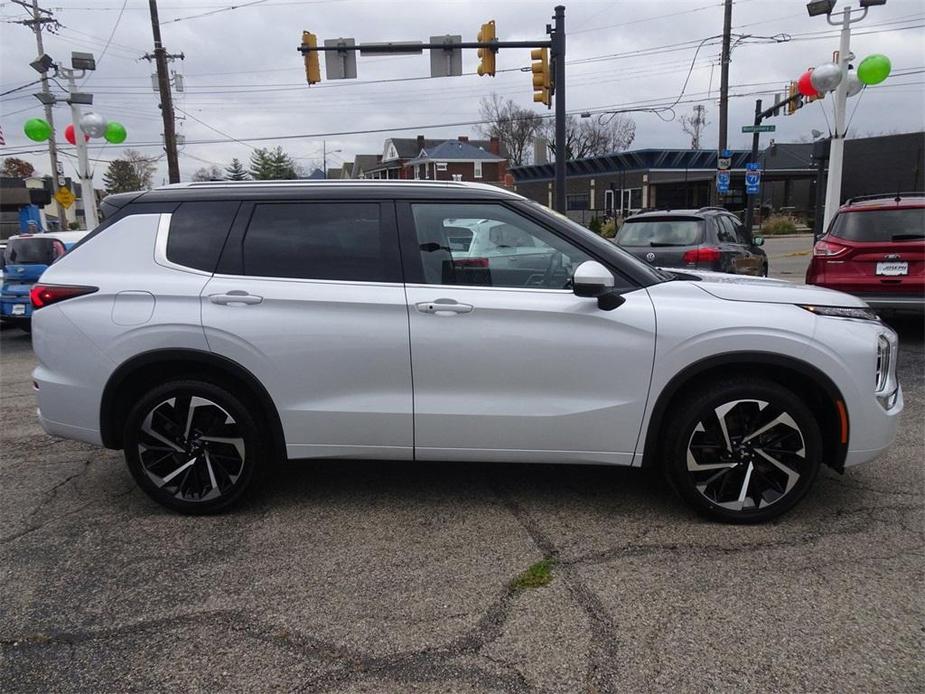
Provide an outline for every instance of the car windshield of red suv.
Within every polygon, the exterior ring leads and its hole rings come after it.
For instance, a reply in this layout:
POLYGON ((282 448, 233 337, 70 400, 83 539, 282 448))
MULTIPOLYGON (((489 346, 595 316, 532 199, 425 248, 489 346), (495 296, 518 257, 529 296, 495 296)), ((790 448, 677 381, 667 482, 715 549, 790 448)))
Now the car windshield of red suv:
POLYGON ((833 237, 860 242, 883 242, 919 240, 925 238, 925 208, 906 208, 906 209, 858 211, 843 212, 836 217, 831 233, 833 237))

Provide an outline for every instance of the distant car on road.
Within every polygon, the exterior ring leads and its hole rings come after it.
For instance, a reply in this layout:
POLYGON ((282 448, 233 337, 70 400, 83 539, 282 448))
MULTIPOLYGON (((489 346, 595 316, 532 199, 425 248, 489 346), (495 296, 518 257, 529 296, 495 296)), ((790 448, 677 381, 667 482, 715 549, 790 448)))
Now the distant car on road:
POLYGON ((806 283, 851 293, 861 298, 876 310, 922 312, 925 308, 925 193, 904 193, 851 199, 838 210, 825 235, 816 242, 806 276, 806 283))
POLYGON ((18 326, 27 332, 31 329, 32 306, 30 302, 30 290, 46 268, 63 255, 87 234, 86 230, 74 232, 51 232, 35 234, 23 234, 10 237, 0 255, 0 267, 3 271, 0 287, 0 321, 18 326))
POLYGON ((737 217, 722 208, 707 207, 695 210, 671 210, 644 212, 628 218, 615 237, 614 243, 649 264, 660 267, 710 271, 759 276, 768 276, 768 259, 761 247, 765 241, 759 236, 751 238, 737 217))

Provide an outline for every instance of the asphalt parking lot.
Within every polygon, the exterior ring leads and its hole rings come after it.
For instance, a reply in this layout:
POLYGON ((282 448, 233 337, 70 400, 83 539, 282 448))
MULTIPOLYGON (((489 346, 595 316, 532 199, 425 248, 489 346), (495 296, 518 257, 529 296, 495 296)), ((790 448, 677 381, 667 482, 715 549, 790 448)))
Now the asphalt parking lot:
POLYGON ((34 420, 30 373, 34 363, 29 336, 13 329, 0 332, 0 692, 250 691, 395 692, 588 692, 698 691, 913 692, 925 688, 923 568, 924 353, 922 321, 901 322, 900 374, 907 406, 897 443, 880 461, 839 475, 826 468, 807 500, 775 525, 732 527, 702 521, 657 482, 633 470, 564 466, 297 462, 281 470, 236 512, 214 517, 184 518, 157 506, 136 489, 118 453, 48 437, 34 420))

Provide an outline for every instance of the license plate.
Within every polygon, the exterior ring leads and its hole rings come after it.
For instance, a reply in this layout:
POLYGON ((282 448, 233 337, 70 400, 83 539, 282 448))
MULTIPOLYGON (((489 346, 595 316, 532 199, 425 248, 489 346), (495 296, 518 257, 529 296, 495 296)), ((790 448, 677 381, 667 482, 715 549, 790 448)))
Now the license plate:
POLYGON ((876 268, 876 274, 884 276, 902 276, 908 274, 908 262, 878 262, 876 268))
POLYGON ((24 315, 26 307, 24 304, 14 304, 12 307, 12 315, 24 315))

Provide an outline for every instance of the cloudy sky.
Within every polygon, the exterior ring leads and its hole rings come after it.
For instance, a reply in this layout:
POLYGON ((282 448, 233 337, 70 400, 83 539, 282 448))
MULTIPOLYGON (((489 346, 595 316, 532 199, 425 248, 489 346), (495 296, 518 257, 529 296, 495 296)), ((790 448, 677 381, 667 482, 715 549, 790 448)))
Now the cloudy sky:
MULTIPOLYGON (((494 18, 500 40, 544 39, 554 2, 532 0, 160 0, 159 7, 164 43, 170 52, 185 54, 172 68, 183 75, 184 92, 175 94, 179 131, 187 140, 180 153, 181 176, 186 180, 200 166, 227 165, 233 156, 247 162, 253 147, 282 145, 304 168, 320 164, 324 145, 332 168, 360 153, 381 152, 384 139, 391 136, 453 137, 474 134, 475 125, 429 126, 477 121, 479 99, 493 91, 544 113, 546 108, 532 103, 530 75, 518 69, 529 64, 529 50, 501 50, 496 78, 477 77, 474 51, 464 52, 462 77, 430 79, 427 55, 358 58, 358 80, 327 81, 308 88, 298 47, 303 29, 316 33, 320 40, 345 36, 361 42, 422 40, 449 32, 473 41, 481 23, 494 18)), ((706 105, 708 124, 702 145, 712 149, 718 141, 719 37, 723 17, 722 0, 566 0, 568 103, 569 112, 674 105, 674 111, 633 113, 638 130, 633 148, 690 146, 677 118, 697 104, 706 105)), ((45 51, 66 65, 70 50, 94 52, 99 66, 83 86, 95 94, 94 110, 127 126, 129 139, 119 147, 91 140, 97 186, 108 162, 129 145, 155 157, 162 156, 158 99, 150 84, 153 66, 140 57, 154 47, 147 0, 42 0, 41 6, 52 10, 61 28, 45 35, 45 51)), ((751 122, 756 97, 773 103, 774 93, 808 67, 828 61, 838 45, 838 32, 821 17, 808 18, 804 0, 735 0, 733 11, 734 48, 730 74, 730 146, 747 148, 751 142, 739 127, 751 122)), ((894 73, 888 81, 850 100, 851 130, 858 134, 921 130, 925 121, 925 0, 890 0, 853 27, 852 49, 858 59, 878 51, 891 57, 894 73)), ((15 89, 38 77, 28 65, 36 53, 33 33, 17 21, 27 18, 26 10, 11 1, 0 2, 0 93, 15 89)), ((0 154, 27 157, 41 173, 49 170, 46 150, 29 142, 21 132, 25 119, 44 115, 33 86, 0 97, 0 115, 6 143, 0 154)), ((830 99, 807 106, 792 117, 775 118, 779 143, 808 137, 813 129, 825 132, 832 117, 830 99)), ((61 142, 70 112, 64 104, 54 110, 61 142)), ((166 179, 166 163, 160 158, 157 183, 166 179)), ((73 157, 64 157, 67 175, 74 175, 73 157)))

